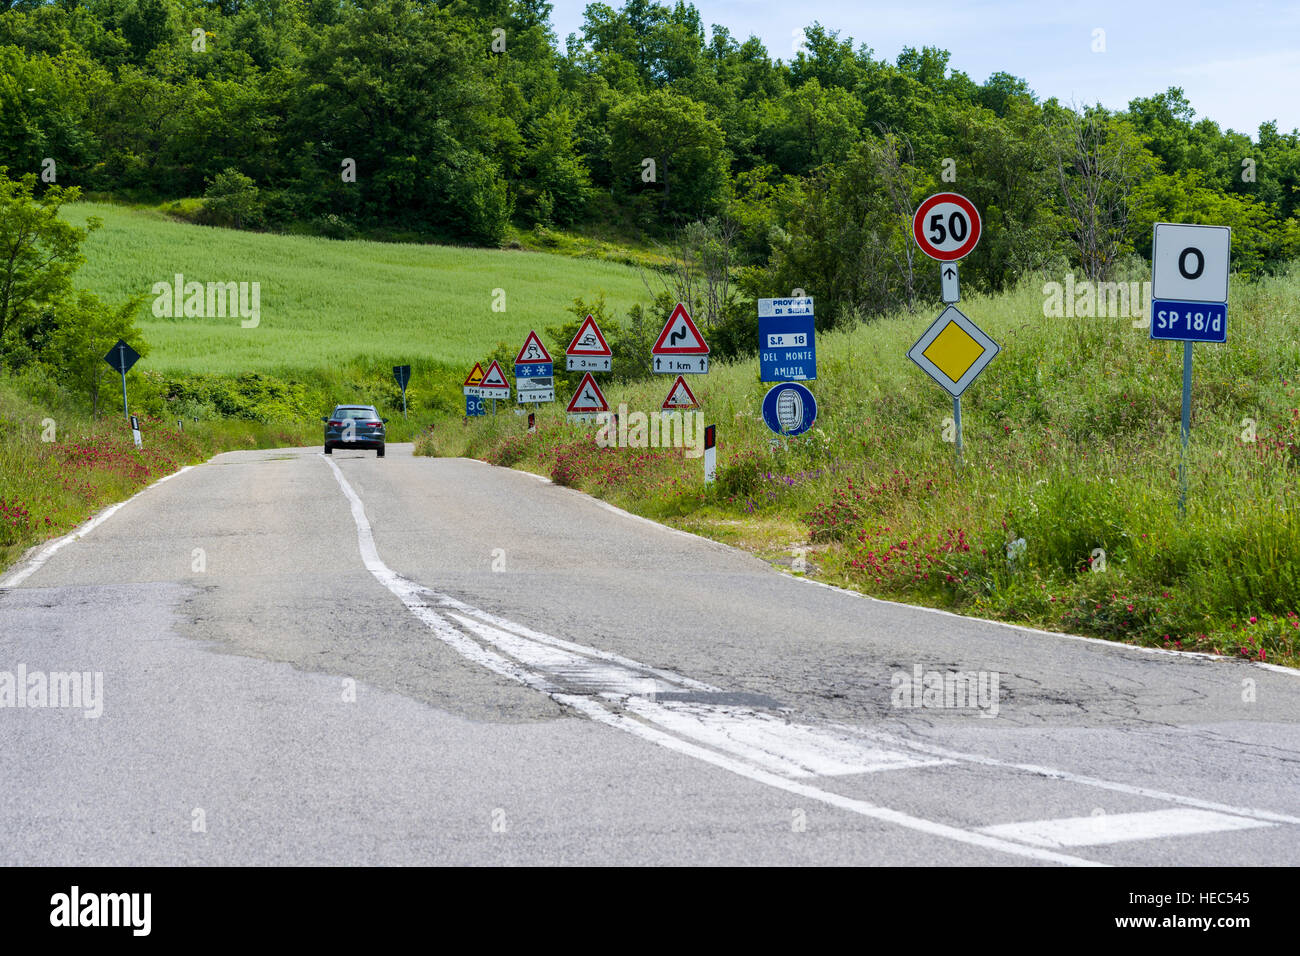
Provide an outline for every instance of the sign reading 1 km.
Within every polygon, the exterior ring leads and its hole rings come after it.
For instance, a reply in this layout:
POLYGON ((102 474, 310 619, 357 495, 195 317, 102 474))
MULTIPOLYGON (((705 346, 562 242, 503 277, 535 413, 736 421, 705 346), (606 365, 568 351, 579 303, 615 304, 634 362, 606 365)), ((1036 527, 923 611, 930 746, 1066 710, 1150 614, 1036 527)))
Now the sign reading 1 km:
POLYGON ((969 200, 957 193, 939 193, 929 197, 921 203, 914 216, 913 225, 914 238, 922 251, 931 258, 945 262, 954 262, 970 254, 978 242, 982 229, 979 213, 969 200))

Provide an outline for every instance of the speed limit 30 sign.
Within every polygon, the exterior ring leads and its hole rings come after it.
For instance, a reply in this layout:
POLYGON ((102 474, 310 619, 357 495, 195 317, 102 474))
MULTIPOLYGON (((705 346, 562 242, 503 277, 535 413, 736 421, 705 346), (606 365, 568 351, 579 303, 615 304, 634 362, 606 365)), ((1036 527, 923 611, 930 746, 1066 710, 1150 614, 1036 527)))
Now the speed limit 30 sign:
POLYGON ((958 193, 940 193, 928 197, 918 208, 913 219, 913 235, 919 247, 927 256, 943 262, 954 262, 967 256, 973 251, 981 235, 981 219, 973 203, 958 193))
POLYGON ((1187 224, 1156 223, 1154 227, 1152 263, 1151 339, 1224 343, 1226 339, 1226 322, 1231 236, 1231 227, 1187 224))

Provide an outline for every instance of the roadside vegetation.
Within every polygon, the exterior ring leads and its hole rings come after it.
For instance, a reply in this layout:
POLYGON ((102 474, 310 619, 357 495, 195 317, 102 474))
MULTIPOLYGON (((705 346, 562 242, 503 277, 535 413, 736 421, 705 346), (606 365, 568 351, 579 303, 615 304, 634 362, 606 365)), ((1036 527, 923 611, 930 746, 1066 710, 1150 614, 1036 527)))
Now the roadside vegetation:
POLYGON ((96 420, 89 415, 56 383, 35 372, 0 380, 0 575, 29 548, 45 540, 65 534, 106 506, 118 502, 187 464, 195 464, 223 451, 308 444, 315 440, 315 430, 291 424, 269 425, 231 420, 183 421, 183 432, 175 420, 164 420, 138 409, 143 439, 138 450, 120 410, 96 420))
MULTIPOLYGON (((1152 341, 1130 318, 1045 318, 1043 281, 1028 280, 1006 295, 972 297, 961 306, 1003 349, 964 399, 965 466, 955 469, 953 444, 943 440, 951 401, 904 354, 932 316, 902 312, 865 327, 819 337, 818 426, 799 438, 778 442, 757 416, 764 390, 754 360, 728 363, 690 381, 708 422, 718 425, 717 482, 705 487, 702 461, 676 449, 599 447, 596 424, 567 425, 562 400, 539 411, 536 435, 510 410, 479 420, 447 417, 417 443, 422 454, 471 456, 544 474, 639 514, 752 550, 787 568, 874 595, 1062 631, 1173 649, 1201 650, 1290 665, 1300 664, 1300 344, 1300 273, 1255 282, 1232 282, 1229 344, 1195 346, 1194 408, 1186 516, 1178 510, 1181 347, 1152 341)), ((659 376, 606 388, 612 410, 658 410, 673 378, 659 376)))

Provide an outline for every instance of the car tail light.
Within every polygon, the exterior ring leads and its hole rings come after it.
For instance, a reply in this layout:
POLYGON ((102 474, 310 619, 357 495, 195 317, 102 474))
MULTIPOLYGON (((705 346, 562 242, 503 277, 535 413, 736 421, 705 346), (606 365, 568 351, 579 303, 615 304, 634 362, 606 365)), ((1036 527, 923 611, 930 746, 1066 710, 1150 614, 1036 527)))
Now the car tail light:
POLYGON ((332 420, 328 422, 328 426, 335 427, 342 426, 344 422, 332 420))

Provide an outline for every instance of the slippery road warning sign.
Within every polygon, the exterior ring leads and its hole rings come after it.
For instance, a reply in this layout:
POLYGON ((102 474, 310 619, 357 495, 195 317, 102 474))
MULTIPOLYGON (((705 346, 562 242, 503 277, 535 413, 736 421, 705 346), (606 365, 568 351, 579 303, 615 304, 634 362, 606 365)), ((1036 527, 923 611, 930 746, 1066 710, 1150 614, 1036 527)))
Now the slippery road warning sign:
POLYGON ((588 314, 566 350, 566 367, 568 371, 612 371, 612 351, 595 321, 593 316, 588 314))
POLYGON ((708 356, 710 351, 699 330, 686 310, 684 304, 678 303, 652 349, 654 372, 664 374, 703 374, 708 372, 708 356))

